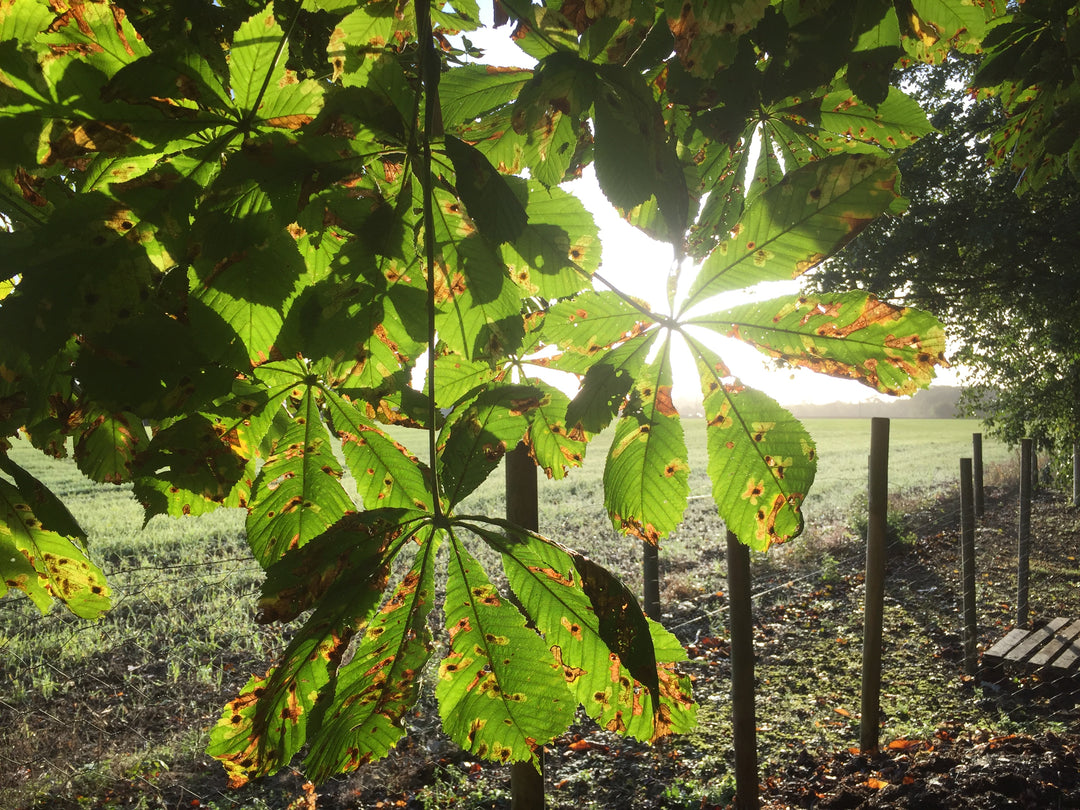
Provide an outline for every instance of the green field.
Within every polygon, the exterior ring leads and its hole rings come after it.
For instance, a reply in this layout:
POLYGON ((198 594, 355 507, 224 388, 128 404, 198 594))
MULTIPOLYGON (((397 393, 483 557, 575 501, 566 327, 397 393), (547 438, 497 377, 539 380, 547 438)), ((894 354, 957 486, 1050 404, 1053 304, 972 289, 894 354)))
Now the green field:
MULTIPOLYGON (((138 780, 151 784, 168 770, 176 780, 221 781, 218 766, 201 754, 207 728, 251 672, 261 671, 284 642, 278 630, 254 623, 254 606, 261 574, 244 544, 243 514, 235 510, 175 520, 158 516, 146 525, 128 487, 97 486, 82 478, 71 462, 47 460, 26 446, 16 446, 11 455, 62 495, 89 535, 91 556, 103 567, 114 591, 114 609, 99 623, 80 622, 58 609, 43 618, 24 597, 10 593, 0 603, 0 809, 29 805, 38 797, 48 807, 59 797, 94 796, 138 780)), ((616 536, 603 510, 600 487, 605 446, 601 435, 583 467, 565 480, 541 482, 541 530, 624 573, 633 588, 639 588, 639 544, 616 536)), ((705 469, 704 422, 687 419, 692 498, 684 523, 662 550, 666 600, 722 586, 721 524, 711 503, 705 469)), ((815 533, 836 525, 864 490, 869 420, 813 420, 807 426, 818 441, 820 460, 817 482, 807 502, 808 539, 793 542, 814 549, 815 533)), ((890 472, 892 491, 930 495, 955 480, 959 456, 970 454, 971 435, 979 423, 959 420, 893 420, 890 472)), ((502 511, 502 475, 496 474, 471 498, 462 511, 502 511)), ((984 442, 984 456, 991 480, 1015 455, 997 442, 984 442)))

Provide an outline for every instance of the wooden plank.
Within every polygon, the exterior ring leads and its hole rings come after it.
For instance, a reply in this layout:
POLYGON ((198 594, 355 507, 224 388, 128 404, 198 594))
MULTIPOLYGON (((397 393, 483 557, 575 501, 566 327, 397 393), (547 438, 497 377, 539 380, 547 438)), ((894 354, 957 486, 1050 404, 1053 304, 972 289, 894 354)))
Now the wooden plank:
POLYGON ((1028 636, 1029 631, 1019 628, 1015 628, 984 653, 984 657, 999 658, 1004 658, 1007 653, 1015 646, 1028 636))
POLYGON ((1067 619, 1059 617, 1054 619, 1044 627, 1032 631, 1027 638, 1015 647, 1003 657, 1007 660, 1017 662, 1023 662, 1032 652, 1055 632, 1067 623, 1067 619))
POLYGON ((1031 657, 1030 664, 1037 666, 1045 666, 1075 637, 1080 633, 1080 620, 1076 620, 1053 636, 1050 640, 1031 657))
POLYGON ((1071 668, 1080 656, 1080 641, 1074 639, 1068 646, 1062 654, 1052 662, 1052 666, 1056 668, 1065 669, 1071 668))

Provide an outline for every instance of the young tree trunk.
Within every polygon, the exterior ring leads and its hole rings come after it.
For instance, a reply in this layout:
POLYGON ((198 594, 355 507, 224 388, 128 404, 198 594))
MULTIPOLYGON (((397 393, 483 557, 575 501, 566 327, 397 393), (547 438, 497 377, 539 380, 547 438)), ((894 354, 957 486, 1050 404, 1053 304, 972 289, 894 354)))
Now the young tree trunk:
POLYGON ((753 632, 750 579, 749 548, 738 541, 734 533, 727 531, 727 544, 728 592, 730 615, 732 689, 732 712, 736 786, 735 810, 759 810, 759 781, 757 764, 753 632))
MULTIPOLYGON (((506 519, 522 527, 536 532, 539 528, 538 511, 538 493, 536 468, 525 444, 520 444, 505 457, 506 519)), ((519 762, 511 764, 511 810, 542 810, 545 806, 545 790, 543 768, 543 749, 537 751, 538 760, 535 765, 531 762, 519 762)))

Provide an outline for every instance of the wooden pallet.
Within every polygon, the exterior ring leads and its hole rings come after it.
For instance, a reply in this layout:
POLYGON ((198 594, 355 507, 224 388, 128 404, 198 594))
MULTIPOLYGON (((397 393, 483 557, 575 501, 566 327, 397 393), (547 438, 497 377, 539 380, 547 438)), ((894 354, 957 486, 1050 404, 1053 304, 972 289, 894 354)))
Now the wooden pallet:
POLYGON ((1080 620, 1072 620, 1059 617, 1034 630, 1014 629, 983 654, 984 663, 991 665, 1006 663, 1032 667, 1048 667, 1061 672, 1078 670, 1077 663, 1080 659, 1080 620))

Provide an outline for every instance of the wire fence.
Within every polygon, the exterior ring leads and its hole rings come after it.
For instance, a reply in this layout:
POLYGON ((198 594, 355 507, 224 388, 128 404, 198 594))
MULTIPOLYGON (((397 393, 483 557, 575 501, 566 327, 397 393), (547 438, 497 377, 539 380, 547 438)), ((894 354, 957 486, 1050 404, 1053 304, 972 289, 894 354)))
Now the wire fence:
MULTIPOLYGON (((308 807, 315 799, 295 769, 241 793, 228 790, 219 765, 204 754, 207 730, 250 675, 283 650, 289 634, 254 623, 261 572, 239 535, 179 551, 176 560, 148 566, 138 554, 113 555, 105 571, 116 595, 114 607, 100 623, 81 622, 57 610, 42 616, 24 599, 0 599, 0 809, 31 807, 308 807)), ((886 740, 981 728, 1003 732, 1078 731, 1077 682, 1074 672, 996 662, 973 678, 964 676, 960 614, 959 497, 953 487, 892 494, 887 553, 884 689, 881 723, 886 740)), ((765 775, 802 751, 856 745, 863 549, 858 511, 812 525, 805 544, 754 557, 755 651, 758 663, 761 766, 765 775)), ((550 807, 642 805, 680 807, 678 791, 699 790, 702 807, 729 772, 726 613, 722 554, 718 544, 698 550, 706 587, 689 588, 677 555, 662 562, 665 624, 688 648, 703 732, 651 748, 620 740, 583 722, 549 746, 550 807), (606 764, 614 754, 635 762, 640 779, 632 786, 606 764)), ((427 689, 409 723, 412 732, 387 762, 321 788, 321 807, 506 807, 506 779, 457 750, 439 731, 433 698, 427 689)), ((987 511, 976 529, 979 644, 986 651, 1015 627, 1017 472, 1001 466, 988 479, 987 511)), ((1031 624, 1080 618, 1077 514, 1054 489, 1041 488, 1032 511, 1031 624)), ((855 493, 865 488, 865 478, 853 476, 841 483, 855 493)), ((690 511, 713 512, 706 497, 694 497, 690 511)), ((722 537, 720 525, 703 521, 698 531, 722 537)))

